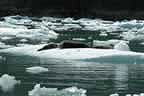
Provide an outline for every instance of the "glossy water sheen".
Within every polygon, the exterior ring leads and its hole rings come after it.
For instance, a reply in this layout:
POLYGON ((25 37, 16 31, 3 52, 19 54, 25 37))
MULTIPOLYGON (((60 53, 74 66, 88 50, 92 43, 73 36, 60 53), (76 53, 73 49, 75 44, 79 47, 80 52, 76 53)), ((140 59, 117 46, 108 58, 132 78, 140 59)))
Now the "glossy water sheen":
POLYGON ((4 62, 1 65, 1 75, 4 73, 8 73, 8 74, 16 76, 17 79, 22 81, 21 85, 17 86, 16 87, 13 92, 9 93, 0 93, 3 96, 27 96, 27 92, 32 89, 35 84, 39 83, 47 87, 65 88, 67 87, 76 86, 82 88, 87 89, 87 95, 90 96, 109 96, 110 94, 117 93, 123 94, 132 93, 140 93, 144 92, 144 74, 144 64, 102 64, 94 63, 76 62, 68 63, 64 62, 60 64, 61 63, 53 63, 53 65, 50 61, 49 64, 45 64, 41 65, 41 66, 49 68, 49 72, 40 74, 32 74, 34 75, 25 72, 25 68, 30 67, 36 65, 36 64, 14 64, 8 63, 10 59, 6 59, 8 60, 4 62), (2 65, 4 64, 8 64, 6 66, 2 65))

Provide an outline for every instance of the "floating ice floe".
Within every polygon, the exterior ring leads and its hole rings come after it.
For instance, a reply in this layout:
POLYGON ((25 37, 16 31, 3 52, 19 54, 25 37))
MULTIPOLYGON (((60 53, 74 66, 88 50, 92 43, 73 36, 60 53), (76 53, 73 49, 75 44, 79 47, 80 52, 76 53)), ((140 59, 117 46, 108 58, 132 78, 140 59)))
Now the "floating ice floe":
POLYGON ((130 21, 125 21, 119 22, 115 22, 114 25, 124 28, 128 29, 132 29, 135 28, 140 29, 144 27, 144 22, 139 20, 132 20, 130 21))
POLYGON ((7 25, 4 27, 8 26, 7 27, 19 28, 19 27, 23 28, 22 27, 28 28, 25 26, 35 26, 34 28, 38 27, 39 25, 39 29, 41 25, 46 26, 49 28, 55 29, 59 30, 57 29, 62 29, 66 30, 68 26, 65 26, 66 23, 66 25, 68 24, 72 25, 71 27, 75 29, 76 28, 80 28, 80 26, 83 26, 82 30, 92 30, 90 31, 97 30, 104 30, 108 32, 110 32, 127 31, 135 29, 138 31, 139 31, 144 28, 144 21, 140 20, 131 20, 127 21, 129 20, 122 21, 118 22, 120 21, 112 22, 114 21, 109 21, 97 19, 93 19, 83 18, 76 20, 75 20, 72 18, 61 18, 47 17, 37 18, 36 21, 31 18, 33 17, 22 16, 16 15, 18 16, 10 16, 4 17, 5 21, 3 21, 0 23, 0 27, 1 26, 7 25), (39 20, 40 22, 37 21, 39 20), (18 26, 15 26, 16 25, 18 26))
POLYGON ((61 21, 64 23, 72 23, 70 24, 75 23, 79 23, 79 21, 75 20, 74 19, 69 17, 70 18, 65 18, 65 19, 61 21))
POLYGON ((21 44, 16 44, 17 47, 22 47, 27 46, 31 46, 33 44, 29 44, 21 43, 23 44, 19 43, 21 44))
POLYGON ((38 39, 43 40, 44 39, 55 38, 53 39, 57 38, 58 34, 51 30, 47 30, 37 29, 20 29, 6 28, 0 28, 0 36, 3 36, 8 37, 6 38, 3 37, 2 40, 6 40, 10 38, 11 39, 13 37, 18 38, 33 39, 38 39))
POLYGON ((9 28, 20 29, 18 28, 22 29, 20 28, 24 29, 27 29, 27 27, 23 25, 17 25, 11 24, 7 22, 3 21, 1 21, 0 24, 0 28, 9 28))
POLYGON ((77 87, 72 87, 60 90, 59 90, 56 88, 52 88, 40 87, 40 84, 37 84, 35 85, 33 90, 28 92, 28 95, 31 96, 86 96, 86 90, 82 89, 78 89, 77 87))
POLYGON ((143 63, 144 61, 144 53, 140 53, 128 51, 125 51, 126 49, 122 47, 123 50, 111 49, 106 49, 88 48, 76 48, 62 49, 58 48, 42 50, 43 51, 37 51, 47 45, 45 44, 41 44, 43 45, 33 45, 21 47, 19 47, 4 49, 0 50, 0 55, 3 56, 16 56, 20 58, 16 61, 14 62, 20 63, 20 61, 24 59, 25 58, 22 58, 26 56, 30 58, 27 58, 22 62, 21 63, 25 63, 29 61, 31 62, 32 60, 34 61, 38 61, 35 63, 42 64, 47 64, 58 61, 59 63, 65 61, 72 62, 70 61, 75 61, 80 62, 78 61, 91 62, 108 63, 119 63, 123 64, 128 63, 134 64, 132 63, 143 63))
POLYGON ((8 92, 13 90, 16 84, 20 84, 20 81, 15 79, 15 77, 13 76, 7 75, 9 74, 5 74, 1 76, 0 79, 0 87, 3 92, 8 92))
POLYGON ((38 66, 36 66, 32 67, 26 68, 26 72, 34 74, 45 73, 43 72, 48 72, 48 68, 46 68, 38 66))
POLYGON ((119 96, 119 94, 115 93, 116 94, 112 94, 109 96, 119 96))
POLYGON ((3 49, 15 47, 16 46, 11 45, 7 45, 4 43, 0 42, 0 49, 3 49))
POLYGON ((19 41, 24 43, 28 41, 27 39, 22 39, 19 41))
POLYGON ((114 46, 114 50, 115 49, 123 51, 130 51, 130 49, 126 41, 120 41, 119 43, 114 46))
POLYGON ((119 42, 123 40, 113 39, 111 39, 105 42, 109 43, 107 44, 115 45, 119 43, 119 42))
POLYGON ((108 49, 112 49, 113 45, 112 46, 111 42, 105 41, 94 40, 93 43, 93 48, 99 48, 108 49))
POLYGON ((10 16, 4 17, 5 21, 12 24, 18 25, 22 25, 31 23, 32 21, 29 17, 16 15, 17 16, 10 16))
MULTIPOLYGON (((135 32, 137 34, 144 34, 144 21, 142 20, 131 20, 115 21, 117 22, 103 20, 97 19, 93 19, 83 18, 76 20, 75 20, 72 18, 62 18, 46 17, 38 18, 35 20, 32 19, 32 17, 22 16, 16 15, 18 16, 10 16, 4 17, 5 21, 1 21, 0 24, 0 28, 6 28, 23 29, 39 29, 43 30, 47 29, 51 29, 51 31, 55 30, 58 31, 62 31, 64 30, 68 31, 72 29, 74 30, 78 30, 76 29, 83 31, 83 30, 92 31, 98 31, 106 34, 99 34, 105 36, 106 36, 107 33, 111 36, 116 36, 120 35, 121 36, 125 39, 128 40, 134 36, 135 36, 135 32), (121 33, 122 31, 122 35, 121 33)), ((24 34, 20 34, 20 36, 27 36, 24 34)), ((41 36, 39 36, 34 37, 37 38, 41 36)), ((30 35, 29 37, 31 37, 30 35)))
POLYGON ((14 38, 16 37, 11 36, 13 37, 5 36, 0 38, 2 39, 0 40, 4 41, 9 40, 14 38))
MULTIPOLYGON (((127 94, 123 96, 144 96, 144 93, 139 93, 141 94, 127 94)), ((116 94, 112 94, 109 96, 120 96, 120 94, 114 93, 116 94)))

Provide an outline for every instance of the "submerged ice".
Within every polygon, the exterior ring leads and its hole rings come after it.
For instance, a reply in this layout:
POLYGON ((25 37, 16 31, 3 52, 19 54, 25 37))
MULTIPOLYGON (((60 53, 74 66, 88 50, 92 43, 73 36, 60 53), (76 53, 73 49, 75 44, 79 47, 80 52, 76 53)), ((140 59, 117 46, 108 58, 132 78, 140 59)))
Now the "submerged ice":
POLYGON ((41 87, 40 84, 36 84, 34 87, 34 89, 28 92, 28 95, 31 96, 86 96, 86 92, 88 92, 84 89, 80 89, 76 87, 71 87, 59 90, 56 88, 51 88, 41 87))

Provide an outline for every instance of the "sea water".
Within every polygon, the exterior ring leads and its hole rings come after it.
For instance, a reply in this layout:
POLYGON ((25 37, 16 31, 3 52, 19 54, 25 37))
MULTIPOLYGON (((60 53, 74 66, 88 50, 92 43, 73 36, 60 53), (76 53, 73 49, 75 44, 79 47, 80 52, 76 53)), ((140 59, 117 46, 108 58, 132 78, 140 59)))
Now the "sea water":
POLYGON ((87 90, 87 96, 108 96, 111 94, 117 93, 121 96, 125 96, 127 94, 136 94, 143 93, 144 89, 143 88, 144 80, 143 82, 144 76, 144 65, 142 64, 107 64, 91 63, 87 64, 83 63, 71 64, 66 64, 65 62, 61 63, 51 64, 46 64, 40 65, 47 68, 49 68, 49 71, 44 73, 38 74, 30 74, 25 71, 25 68, 35 65, 29 64, 8 64, 8 69, 7 73, 16 77, 16 79, 21 81, 21 84, 16 86, 13 91, 13 95, 9 95, 12 96, 20 96, 18 95, 24 96, 28 96, 27 92, 31 90, 32 90, 36 83, 37 84, 41 84, 41 86, 44 86, 48 88, 57 88, 62 89, 67 88, 73 86, 87 90))

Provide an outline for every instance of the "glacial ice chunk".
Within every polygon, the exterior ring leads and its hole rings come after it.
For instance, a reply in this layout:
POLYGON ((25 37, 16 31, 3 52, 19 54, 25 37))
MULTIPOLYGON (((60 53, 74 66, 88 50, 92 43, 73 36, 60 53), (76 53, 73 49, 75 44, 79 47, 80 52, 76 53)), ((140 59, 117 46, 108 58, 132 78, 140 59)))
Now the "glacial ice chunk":
POLYGON ((28 92, 28 95, 31 96, 86 96, 86 90, 82 89, 78 89, 77 87, 72 87, 60 90, 59 90, 56 88, 52 88, 40 87, 40 84, 37 84, 35 85, 33 90, 28 92))
POLYGON ((116 94, 112 94, 109 96, 119 96, 119 94, 115 93, 116 94))
POLYGON ((49 71, 48 70, 48 68, 41 67, 39 66, 34 66, 36 67, 32 67, 26 68, 26 72, 32 73, 33 74, 37 74, 45 72, 49 71))
POLYGON ((114 48, 115 49, 122 51, 130 51, 130 49, 127 43, 125 42, 127 41, 121 41, 121 42, 115 45, 114 48))
POLYGON ((20 84, 21 83, 18 79, 17 81, 14 76, 11 76, 7 74, 5 74, 1 76, 0 79, 0 87, 3 92, 8 92, 13 90, 16 84, 20 84))
POLYGON ((27 24, 32 22, 32 19, 31 21, 29 17, 16 15, 17 16, 10 16, 4 17, 5 21, 9 23, 18 25, 21 24, 19 25, 23 24, 27 24))

